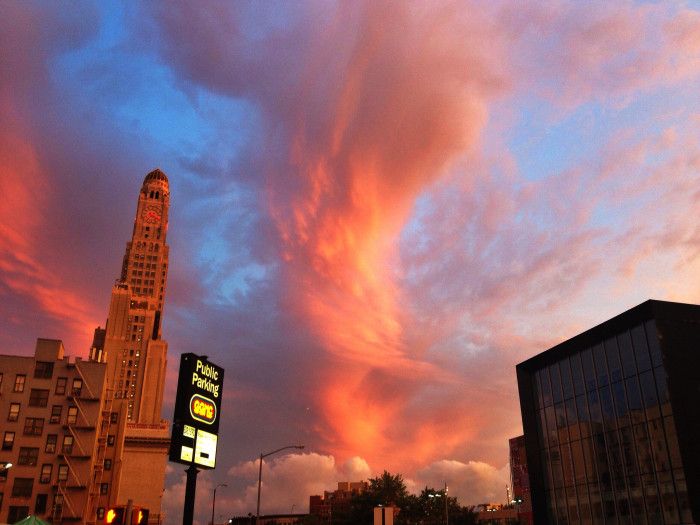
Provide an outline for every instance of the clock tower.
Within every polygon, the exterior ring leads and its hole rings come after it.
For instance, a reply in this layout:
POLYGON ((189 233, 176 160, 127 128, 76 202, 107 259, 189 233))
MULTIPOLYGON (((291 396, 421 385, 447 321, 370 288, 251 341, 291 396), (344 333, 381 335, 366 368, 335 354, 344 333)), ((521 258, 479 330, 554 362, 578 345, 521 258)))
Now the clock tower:
POLYGON ((169 248, 166 242, 170 193, 168 179, 161 170, 156 169, 146 175, 139 193, 132 237, 127 243, 120 276, 113 287, 104 343, 104 357, 108 365, 107 371, 109 386, 113 391, 115 400, 124 400, 127 421, 149 424, 160 422, 160 416, 166 368, 167 342, 162 339, 162 317, 167 277, 169 248))
POLYGON ((110 414, 108 428, 113 443, 106 443, 106 458, 114 468, 103 474, 102 485, 107 487, 106 498, 109 506, 124 505, 130 500, 136 505, 150 509, 149 521, 159 524, 162 520, 160 510, 169 442, 169 422, 160 418, 166 374, 168 344, 162 337, 163 310, 167 281, 169 248, 166 242, 170 196, 168 177, 158 168, 146 175, 140 188, 131 240, 127 241, 119 277, 112 286, 108 317, 104 329, 97 327, 90 355, 91 360, 106 363, 107 398, 104 407, 110 414))

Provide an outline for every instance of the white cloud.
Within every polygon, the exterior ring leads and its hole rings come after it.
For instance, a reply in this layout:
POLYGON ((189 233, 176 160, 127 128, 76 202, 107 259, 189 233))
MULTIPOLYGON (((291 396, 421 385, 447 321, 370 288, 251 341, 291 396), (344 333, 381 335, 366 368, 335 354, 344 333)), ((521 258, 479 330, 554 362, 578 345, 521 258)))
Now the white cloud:
POLYGON ((456 497, 461 505, 473 505, 488 502, 506 502, 506 485, 510 483, 509 478, 509 468, 507 464, 499 469, 484 462, 474 461, 463 462, 445 459, 433 463, 417 472, 415 480, 411 480, 412 487, 408 487, 417 493, 426 486, 440 489, 446 481, 450 496, 456 497))
MULTIPOLYGON (((291 454, 275 458, 270 461, 263 461, 262 478, 261 514, 295 512, 308 512, 309 496, 336 489, 338 481, 359 481, 371 477, 371 471, 366 461, 359 457, 352 457, 342 465, 337 465, 333 456, 314 453, 291 454)), ((245 515, 255 511, 257 499, 258 460, 251 460, 231 467, 228 472, 229 478, 236 478, 245 484, 238 497, 227 494, 223 495, 221 501, 221 508, 226 509, 229 515, 245 515)), ((217 496, 217 508, 219 500, 217 496)))

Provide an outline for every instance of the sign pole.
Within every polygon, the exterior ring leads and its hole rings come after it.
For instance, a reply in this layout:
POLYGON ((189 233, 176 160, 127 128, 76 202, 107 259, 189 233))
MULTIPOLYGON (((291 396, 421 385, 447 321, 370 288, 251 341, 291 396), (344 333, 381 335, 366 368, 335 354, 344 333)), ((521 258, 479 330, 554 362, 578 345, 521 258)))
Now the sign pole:
POLYGON ((193 525, 193 520, 196 487, 197 475, 199 471, 192 463, 186 470, 187 476, 183 515, 183 525, 193 525))
POLYGON ((200 469, 214 469, 216 465, 216 455, 223 388, 224 369, 208 361, 207 356, 198 356, 192 353, 183 353, 181 357, 172 428, 169 456, 170 461, 187 465, 187 476, 182 525, 193 525, 197 474, 200 469))

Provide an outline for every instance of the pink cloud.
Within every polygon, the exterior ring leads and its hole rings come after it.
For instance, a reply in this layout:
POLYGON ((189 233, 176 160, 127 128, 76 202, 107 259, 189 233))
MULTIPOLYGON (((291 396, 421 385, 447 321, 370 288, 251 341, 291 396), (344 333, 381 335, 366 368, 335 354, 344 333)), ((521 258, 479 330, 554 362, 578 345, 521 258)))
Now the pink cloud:
MULTIPOLYGON (((694 93, 698 70, 698 14, 679 4, 600 3, 591 6, 562 1, 545 6, 477 3, 403 4, 360 3, 253 6, 241 5, 148 4, 131 12, 133 47, 160 52, 158 64, 196 112, 205 95, 247 101, 261 125, 240 159, 230 160, 229 143, 220 138, 195 161, 186 154, 176 160, 187 174, 172 174, 180 189, 173 264, 166 321, 173 348, 197 347, 205 338, 231 370, 228 430, 240 439, 222 455, 233 463, 269 441, 303 435, 314 453, 268 463, 272 509, 287 510, 318 488, 308 471, 331 488, 341 475, 386 468, 435 484, 448 475, 465 480, 464 493, 497 494, 507 438, 521 432, 513 364, 652 295, 697 302, 698 239, 698 120, 694 93), (601 145, 553 173, 525 173, 510 145, 510 128, 491 121, 495 110, 517 115, 525 98, 547 107, 546 117, 557 123, 590 104, 617 129, 602 129, 601 145), (246 284, 250 291, 225 295, 219 281, 252 258, 265 276, 246 284), (192 262, 213 243, 229 251, 225 264, 192 262), (249 193, 237 200, 221 197, 219 190, 241 183, 249 193), (621 125, 621 111, 631 108, 645 114, 621 125), (668 92, 672 102, 660 110, 653 100, 668 92), (226 217, 210 237, 213 215, 226 217)), ((3 316, 21 325, 31 316, 83 351, 96 318, 105 318, 107 288, 117 273, 132 207, 130 187, 139 183, 139 162, 115 160, 115 151, 138 157, 143 137, 114 140, 98 110, 94 128, 80 126, 89 106, 73 111, 47 58, 98 31, 99 23, 69 23, 71 16, 12 6, 14 24, 2 26, 0 102, 0 191, 12 197, 0 212, 0 292, 11 296, 3 316), (99 288, 103 301, 91 305, 99 288)), ((246 461, 229 472, 239 479, 239 492, 221 492, 222 510, 249 512, 256 464, 246 461)), ((167 492, 167 508, 178 506, 184 485, 180 479, 167 492)), ((80 71, 87 76, 111 67, 107 60, 80 71)), ((213 480, 203 475, 201 502, 213 480)))
POLYGON ((264 158, 259 159, 262 199, 276 232, 271 238, 279 251, 282 309, 319 344, 324 355, 307 387, 313 391, 320 447, 340 458, 359 453, 372 464, 416 467, 446 454, 475 457, 464 449, 472 443, 495 455, 493 432, 519 431, 512 367, 517 361, 586 325, 573 313, 583 302, 587 320, 601 321, 591 298, 607 285, 623 282, 635 243, 615 235, 639 217, 628 208, 644 204, 659 183, 649 175, 649 162, 676 145, 673 133, 641 140, 628 137, 561 173, 543 174, 538 181, 525 180, 504 141, 490 144, 492 156, 480 155, 492 107, 532 95, 557 104, 567 113, 589 102, 620 109, 635 95, 694 78, 694 15, 681 8, 627 3, 589 7, 562 1, 548 7, 501 5, 488 9, 466 9, 461 4, 442 4, 435 9, 389 4, 352 4, 335 11, 310 5, 289 22, 255 41, 255 54, 246 43, 244 23, 249 15, 245 8, 226 10, 211 20, 187 7, 163 12, 164 54, 187 81, 233 96, 246 96, 261 108, 269 134, 264 158), (505 389, 486 389, 463 399, 481 379, 469 366, 502 367, 498 379, 489 379, 505 389), (510 407, 491 415, 481 410, 496 400, 510 407), (428 210, 415 216, 418 198, 428 201, 428 210), (192 31, 179 31, 190 19, 195 21, 192 31), (680 69, 668 64, 691 64, 680 69), (425 411, 426 400, 436 405, 425 411))

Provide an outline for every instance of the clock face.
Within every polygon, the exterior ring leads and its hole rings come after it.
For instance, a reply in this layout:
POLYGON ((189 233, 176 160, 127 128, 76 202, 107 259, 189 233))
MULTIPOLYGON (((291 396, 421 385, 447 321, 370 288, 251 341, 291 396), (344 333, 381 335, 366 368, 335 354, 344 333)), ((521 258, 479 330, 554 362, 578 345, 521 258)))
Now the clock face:
POLYGON ((160 221, 161 217, 159 208, 152 206, 148 206, 150 207, 146 207, 142 215, 143 220, 148 223, 156 223, 160 221))

